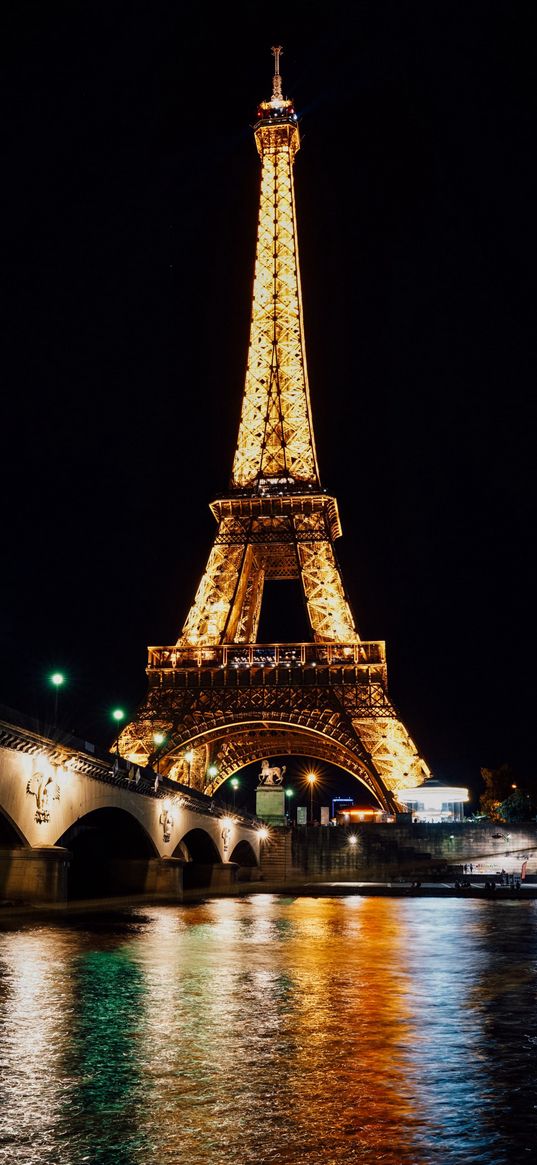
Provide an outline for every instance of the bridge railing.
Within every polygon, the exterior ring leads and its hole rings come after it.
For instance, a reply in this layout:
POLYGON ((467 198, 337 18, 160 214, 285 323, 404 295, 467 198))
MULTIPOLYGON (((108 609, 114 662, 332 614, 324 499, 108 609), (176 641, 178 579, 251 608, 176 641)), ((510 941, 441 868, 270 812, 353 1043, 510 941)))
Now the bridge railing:
POLYGON ((381 641, 368 641, 355 643, 236 644, 181 647, 149 647, 148 669, 221 668, 259 667, 266 668, 281 667, 354 666, 358 667, 385 666, 385 643, 381 641))

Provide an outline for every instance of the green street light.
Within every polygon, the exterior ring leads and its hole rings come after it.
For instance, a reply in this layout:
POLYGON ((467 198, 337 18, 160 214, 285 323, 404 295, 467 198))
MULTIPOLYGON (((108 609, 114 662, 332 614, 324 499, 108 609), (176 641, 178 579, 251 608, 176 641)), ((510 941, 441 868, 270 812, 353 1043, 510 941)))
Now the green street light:
POLYGON ((65 682, 65 677, 63 673, 56 671, 50 675, 49 679, 54 688, 54 724, 57 725, 58 715, 58 695, 59 689, 65 682))
POLYGON ((285 797, 289 799, 289 804, 287 810, 287 815, 289 822, 291 821, 290 806, 290 800, 294 795, 294 790, 291 788, 286 788, 285 791, 285 797))
POLYGON ((231 784, 233 791, 233 807, 235 810, 236 798, 236 793, 239 786, 239 782, 237 778, 231 778, 231 784))
POLYGON ((218 772, 218 768, 215 764, 211 764, 208 769, 208 774, 211 778, 216 776, 218 772))
POLYGON ((125 719, 125 712, 119 708, 113 709, 112 716, 116 722, 117 726, 116 749, 117 756, 119 757, 119 744, 120 726, 121 722, 125 719))

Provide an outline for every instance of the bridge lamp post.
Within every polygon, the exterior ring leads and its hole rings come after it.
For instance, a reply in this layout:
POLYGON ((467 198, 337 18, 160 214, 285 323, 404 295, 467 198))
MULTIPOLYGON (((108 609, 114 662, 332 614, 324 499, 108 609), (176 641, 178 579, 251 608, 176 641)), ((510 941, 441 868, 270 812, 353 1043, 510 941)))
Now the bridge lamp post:
POLYGON ((54 688, 54 724, 57 725, 58 715, 58 699, 59 689, 65 682, 65 677, 63 673, 56 671, 50 675, 50 682, 54 688))
POLYGON ((307 779, 309 783, 310 787, 310 823, 313 824, 313 792, 316 779, 316 774, 311 772, 307 774, 307 779))
MULTIPOLYGON (((153 740, 158 750, 163 745, 166 739, 165 734, 161 732, 157 732, 153 734, 153 740)), ((159 774, 160 753, 161 752, 157 752, 156 763, 156 770, 159 774)))
POLYGON ((125 712, 119 708, 115 708, 112 713, 112 718, 115 720, 117 728, 116 743, 116 753, 119 758, 119 744, 120 726, 125 717, 125 712))
POLYGON ((239 782, 237 778, 232 778, 231 783, 232 788, 233 792, 233 805, 234 811, 236 806, 236 793, 239 786, 239 782))
POLYGON ((288 800, 287 805, 287 815, 290 820, 291 812, 291 799, 294 795, 294 790, 290 788, 285 789, 285 796, 288 800))

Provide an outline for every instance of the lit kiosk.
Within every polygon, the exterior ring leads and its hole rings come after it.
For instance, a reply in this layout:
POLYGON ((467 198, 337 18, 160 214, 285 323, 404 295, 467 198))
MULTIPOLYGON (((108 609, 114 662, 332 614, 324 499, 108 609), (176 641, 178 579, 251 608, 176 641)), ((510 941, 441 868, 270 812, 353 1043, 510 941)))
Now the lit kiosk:
POLYGON ((256 791, 256 816, 270 825, 282 825, 286 824, 285 803, 285 791, 283 783, 286 767, 271 767, 269 760, 263 760, 256 791))
POLYGON ((439 823, 463 821, 464 817, 463 805, 468 801, 468 789, 461 787, 448 786, 431 776, 418 787, 400 790, 398 794, 399 801, 404 804, 414 821, 439 823))

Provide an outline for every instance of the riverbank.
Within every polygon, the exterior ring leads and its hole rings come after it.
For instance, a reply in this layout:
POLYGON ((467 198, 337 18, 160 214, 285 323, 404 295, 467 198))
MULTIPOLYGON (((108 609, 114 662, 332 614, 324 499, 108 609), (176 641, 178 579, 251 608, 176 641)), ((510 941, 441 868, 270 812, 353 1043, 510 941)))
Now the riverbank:
POLYGON ((137 895, 108 898, 82 899, 56 903, 0 903, 0 925, 21 919, 43 919, 107 913, 161 904, 178 906, 195 904, 217 897, 233 898, 267 894, 298 897, 332 897, 365 896, 404 898, 413 897, 442 898, 483 898, 489 900, 532 900, 537 898, 537 882, 523 882, 518 886, 492 885, 489 879, 470 881, 462 886, 459 882, 427 882, 395 881, 391 882, 337 881, 291 882, 287 883, 258 881, 250 883, 240 883, 227 892, 193 890, 185 892, 182 900, 173 900, 158 896, 137 895))
POLYGON ((488 885, 483 881, 467 885, 447 882, 398 882, 315 882, 273 887, 262 883, 250 888, 252 892, 291 893, 304 896, 347 896, 352 895, 402 897, 414 896, 419 897, 467 897, 509 899, 519 900, 537 898, 537 884, 522 884, 518 887, 514 886, 488 885))

